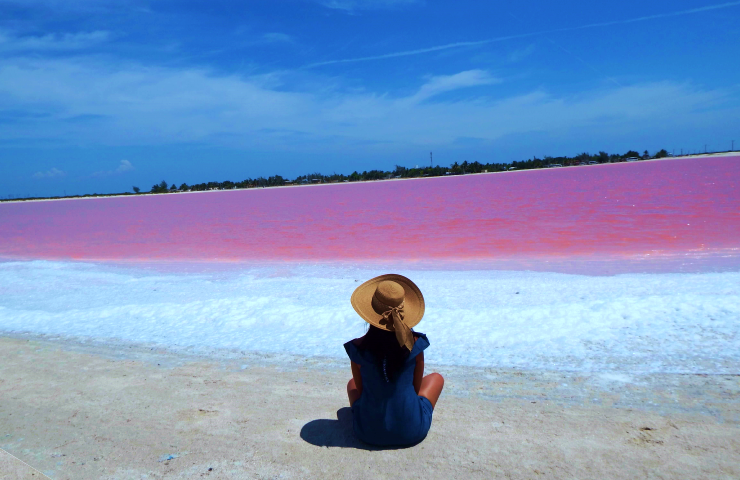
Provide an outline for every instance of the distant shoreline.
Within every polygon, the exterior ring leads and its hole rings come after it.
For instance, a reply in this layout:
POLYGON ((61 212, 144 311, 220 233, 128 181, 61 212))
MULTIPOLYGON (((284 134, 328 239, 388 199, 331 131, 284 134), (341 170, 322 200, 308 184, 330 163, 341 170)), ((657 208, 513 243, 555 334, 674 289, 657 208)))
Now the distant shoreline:
MULTIPOLYGON (((550 170, 550 168, 532 168, 530 169, 473 173, 419 177, 397 178, 343 182, 297 184, 257 187, 216 190, 188 191, 182 191, 162 193, 131 193, 127 192, 121 193, 59 197, 50 197, 19 199, 0 199, 0 203, 17 203, 40 202, 71 200, 87 200, 111 198, 130 198, 146 196, 154 196, 178 194, 214 193, 236 191, 250 191, 266 189, 304 187, 310 187, 365 183, 372 183, 383 181, 426 180, 430 179, 449 178, 471 175, 481 175, 511 173, 520 173, 533 171, 550 170)), ((669 161, 683 159, 734 156, 740 156, 740 151, 688 155, 673 157, 656 158, 641 160, 637 162, 669 161)), ((611 165, 616 165, 629 162, 608 162, 591 165, 574 165, 561 168, 593 167, 611 165)))

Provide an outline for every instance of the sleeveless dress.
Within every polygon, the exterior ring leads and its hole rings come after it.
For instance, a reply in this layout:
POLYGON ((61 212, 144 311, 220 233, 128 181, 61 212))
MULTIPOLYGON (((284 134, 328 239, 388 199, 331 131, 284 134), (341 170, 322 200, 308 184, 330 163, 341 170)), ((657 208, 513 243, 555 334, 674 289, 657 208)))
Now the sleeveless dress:
POLYGON ((416 394, 413 385, 413 376, 416 363, 415 357, 430 345, 427 336, 421 333, 413 332, 417 339, 408 357, 394 380, 387 382, 383 372, 377 365, 375 357, 371 352, 358 349, 352 341, 345 343, 344 347, 350 359, 361 366, 362 394, 352 407, 354 433, 359 439, 369 444, 379 446, 400 446, 416 444, 425 438, 431 426, 433 409, 429 400, 416 394))

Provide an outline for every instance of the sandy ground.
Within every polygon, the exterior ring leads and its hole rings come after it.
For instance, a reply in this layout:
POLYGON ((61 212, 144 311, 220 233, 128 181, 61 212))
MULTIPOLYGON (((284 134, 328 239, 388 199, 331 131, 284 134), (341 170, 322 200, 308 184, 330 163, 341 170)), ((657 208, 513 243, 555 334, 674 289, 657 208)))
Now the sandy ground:
MULTIPOLYGON (((349 365, 330 359, 249 355, 228 359, 198 358, 132 345, 93 346, 45 339, 0 337, 0 447, 53 479, 268 478, 609 478, 677 478, 740 479, 740 375, 661 375, 632 377, 622 374, 588 374, 438 367, 448 380, 428 437, 419 445, 406 449, 376 450, 354 439, 345 394, 349 365)), ((8 479, 44 477, 0 450, 0 478, 8 479)))
POLYGON ((22 461, 3 450, 0 450, 0 478, 7 479, 21 480, 34 479, 43 479, 47 477, 44 474, 26 464, 22 461))

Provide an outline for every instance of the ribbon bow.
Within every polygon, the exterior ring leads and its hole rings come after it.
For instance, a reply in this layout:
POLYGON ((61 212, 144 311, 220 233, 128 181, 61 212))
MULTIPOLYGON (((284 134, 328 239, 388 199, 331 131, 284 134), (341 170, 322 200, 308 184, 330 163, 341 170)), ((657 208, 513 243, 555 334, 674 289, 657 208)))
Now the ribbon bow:
POLYGON ((400 346, 404 346, 411 352, 414 343, 412 330, 404 322, 403 303, 395 307, 391 307, 380 302, 383 307, 387 307, 387 310, 382 314, 382 318, 379 323, 385 325, 394 332, 397 340, 400 346))

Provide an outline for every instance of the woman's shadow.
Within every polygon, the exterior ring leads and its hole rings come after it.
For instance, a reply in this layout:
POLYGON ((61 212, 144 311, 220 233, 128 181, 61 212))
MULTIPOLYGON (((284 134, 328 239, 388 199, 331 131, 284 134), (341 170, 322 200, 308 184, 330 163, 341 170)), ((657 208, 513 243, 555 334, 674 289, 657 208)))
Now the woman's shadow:
POLYGON ((406 447, 379 447, 367 444, 361 441, 354 435, 353 428, 352 410, 348 407, 342 407, 337 412, 337 420, 323 419, 312 420, 303 426, 300 433, 300 437, 305 441, 313 445, 330 447, 353 448, 367 450, 386 450, 406 447))
POLYGON ((304 425, 301 430, 300 436, 304 441, 317 446, 355 448, 369 450, 376 450, 380 449, 364 443, 355 437, 353 430, 353 423, 351 407, 342 407, 337 412, 337 420, 323 419, 312 420, 304 425))

